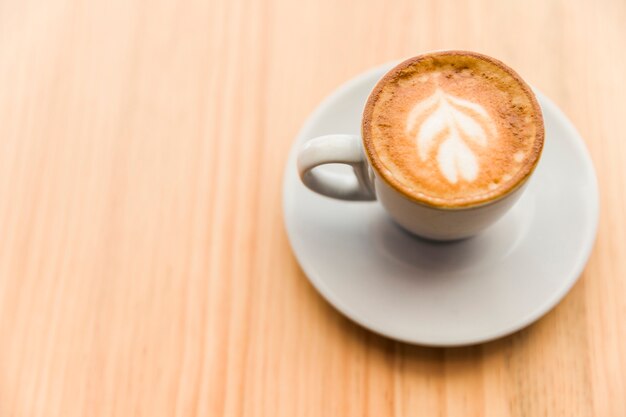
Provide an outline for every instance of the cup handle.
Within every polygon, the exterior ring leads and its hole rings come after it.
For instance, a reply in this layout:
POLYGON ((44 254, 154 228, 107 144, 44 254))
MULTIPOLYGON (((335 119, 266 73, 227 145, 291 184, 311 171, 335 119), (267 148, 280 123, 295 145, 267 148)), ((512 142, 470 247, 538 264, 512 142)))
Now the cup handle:
POLYGON ((335 134, 318 137, 308 141, 302 148, 298 155, 297 165, 300 177, 304 184, 310 189, 320 194, 337 199, 353 201, 368 201, 375 200, 374 184, 369 174, 368 163, 363 150, 360 137, 353 135, 335 134), (340 174, 326 171, 316 170, 318 166, 331 163, 345 164, 352 167, 353 174, 340 174))

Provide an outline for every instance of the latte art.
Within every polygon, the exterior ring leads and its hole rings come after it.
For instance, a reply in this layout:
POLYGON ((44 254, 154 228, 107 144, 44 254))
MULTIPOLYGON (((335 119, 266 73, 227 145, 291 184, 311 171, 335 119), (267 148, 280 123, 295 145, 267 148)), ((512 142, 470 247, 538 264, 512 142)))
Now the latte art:
POLYGON ((455 184, 461 178, 467 181, 474 181, 477 177, 479 169, 479 164, 473 150, 465 143, 468 141, 480 146, 486 146, 490 140, 495 140, 497 130, 491 118, 483 107, 478 104, 448 94, 438 87, 430 97, 414 106, 407 118, 406 133, 415 135, 417 148, 422 161, 427 159, 433 147, 437 147, 437 160, 439 170, 450 183, 455 184))
POLYGON ((379 81, 369 98, 364 111, 363 140, 370 161, 380 177, 411 199, 439 207, 463 207, 486 203, 504 195, 524 182, 535 167, 543 146, 543 122, 540 109, 531 90, 515 72, 500 62, 482 55, 469 52, 451 51, 433 53, 411 59, 397 66, 379 81))

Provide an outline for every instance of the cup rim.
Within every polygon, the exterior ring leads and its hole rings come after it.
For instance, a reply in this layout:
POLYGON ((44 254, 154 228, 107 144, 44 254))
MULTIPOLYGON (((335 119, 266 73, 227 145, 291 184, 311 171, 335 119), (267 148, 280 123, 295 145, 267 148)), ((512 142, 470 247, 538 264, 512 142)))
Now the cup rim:
POLYGON ((542 155, 545 139, 545 130, 542 111, 535 94, 531 88, 516 71, 497 59, 480 53, 462 50, 439 50, 428 52, 406 59, 387 71, 380 79, 370 93, 364 107, 361 128, 361 137, 366 156, 371 168, 379 178, 404 197, 418 204, 432 208, 443 210, 468 210, 490 205, 507 197, 524 185, 533 173, 542 155), (510 186, 503 191, 497 190, 485 193, 467 202, 462 201, 457 203, 436 202, 424 194, 417 194, 409 193, 384 167, 379 159, 372 157, 376 153, 371 135, 371 127, 373 108, 384 86, 395 77, 399 71, 423 59, 435 56, 452 56, 450 55, 471 56, 489 62, 502 69, 515 79, 529 98, 534 111, 533 118, 537 129, 532 150, 532 159, 517 172, 510 186))

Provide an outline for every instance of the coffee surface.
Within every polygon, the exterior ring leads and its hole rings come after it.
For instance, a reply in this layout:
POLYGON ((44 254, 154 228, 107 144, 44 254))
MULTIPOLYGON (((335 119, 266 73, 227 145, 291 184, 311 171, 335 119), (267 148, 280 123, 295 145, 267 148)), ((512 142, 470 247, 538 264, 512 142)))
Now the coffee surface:
POLYGON ((509 68, 500 62, 478 54, 458 52, 442 52, 419 57, 402 63, 381 80, 370 97, 364 113, 363 135, 370 160, 384 178, 402 192, 414 199, 438 206, 468 206, 486 202, 508 192, 525 179, 533 169, 543 146, 543 124, 539 107, 529 87, 509 68))

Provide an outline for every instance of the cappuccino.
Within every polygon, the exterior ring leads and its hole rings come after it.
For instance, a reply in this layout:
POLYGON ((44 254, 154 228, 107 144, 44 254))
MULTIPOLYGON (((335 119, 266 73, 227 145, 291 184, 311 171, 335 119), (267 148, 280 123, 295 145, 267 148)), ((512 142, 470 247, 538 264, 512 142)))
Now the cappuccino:
POLYGON ((432 53, 410 59, 398 65, 379 81, 365 106, 362 133, 367 156, 375 170, 393 187, 410 199, 431 206, 446 208, 461 208, 486 204, 507 194, 522 185, 532 172, 542 151, 544 140, 543 120, 537 100, 528 85, 509 67, 495 59, 471 52, 447 51, 432 53))

